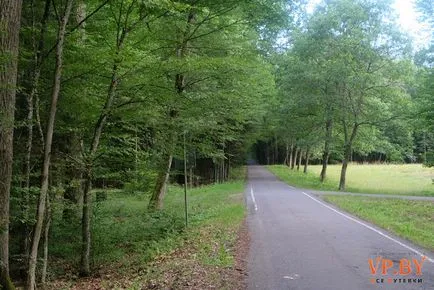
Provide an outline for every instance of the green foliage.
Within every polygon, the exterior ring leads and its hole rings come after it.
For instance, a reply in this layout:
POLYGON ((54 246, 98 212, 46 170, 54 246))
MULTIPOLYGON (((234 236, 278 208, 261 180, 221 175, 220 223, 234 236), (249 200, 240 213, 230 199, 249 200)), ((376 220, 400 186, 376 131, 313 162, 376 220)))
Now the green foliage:
MULTIPOLYGON (((94 203, 93 214, 93 261, 96 267, 107 267, 114 263, 119 270, 128 271, 136 267, 141 267, 155 257, 162 254, 170 252, 185 242, 193 242, 199 231, 205 227, 213 234, 207 238, 218 241, 219 247, 217 252, 210 248, 211 240, 206 240, 199 243, 200 249, 198 253, 202 260, 207 264, 229 266, 232 262, 232 254, 226 251, 225 247, 234 242, 236 236, 226 231, 228 227, 238 227, 244 216, 244 206, 242 202, 242 192, 245 184, 240 181, 230 183, 208 186, 194 189, 188 192, 190 228, 186 229, 184 224, 183 197, 183 189, 178 187, 170 187, 166 199, 166 206, 164 210, 155 212, 146 212, 148 197, 142 194, 128 194, 120 190, 109 190, 107 200, 94 203)), ((50 256, 57 261, 63 261, 68 265, 78 263, 78 258, 76 254, 80 247, 79 222, 63 221, 61 217, 61 207, 57 207, 53 221, 52 236, 50 240, 50 256)), ((55 267, 56 275, 64 275, 60 268, 55 267)), ((68 271, 66 266, 62 271, 68 271)))
POLYGON ((175 238, 184 228, 182 216, 177 215, 171 212, 166 212, 146 213, 144 210, 143 198, 134 198, 126 199, 124 195, 110 197, 109 202, 97 203, 94 209, 94 243, 101 246, 94 247, 95 262, 98 264, 103 264, 121 260, 124 255, 128 255, 131 250, 136 254, 142 257, 143 261, 147 261, 161 251, 160 247, 165 247, 159 240, 170 240, 175 238), (124 239, 128 236, 128 240, 124 239))

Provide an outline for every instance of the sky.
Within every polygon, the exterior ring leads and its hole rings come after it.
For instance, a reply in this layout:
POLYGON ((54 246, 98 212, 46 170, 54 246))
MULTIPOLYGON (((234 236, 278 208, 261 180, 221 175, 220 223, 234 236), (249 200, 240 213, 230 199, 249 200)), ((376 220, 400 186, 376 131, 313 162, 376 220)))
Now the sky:
MULTIPOLYGON (((414 42, 414 46, 417 48, 422 48, 428 46, 431 37, 430 26, 419 22, 417 13, 413 6, 415 0, 395 0, 393 7, 396 11, 399 17, 398 22, 402 30, 407 33, 413 38, 414 42)), ((316 5, 322 0, 310 0, 308 6, 308 12, 311 13, 316 5)))

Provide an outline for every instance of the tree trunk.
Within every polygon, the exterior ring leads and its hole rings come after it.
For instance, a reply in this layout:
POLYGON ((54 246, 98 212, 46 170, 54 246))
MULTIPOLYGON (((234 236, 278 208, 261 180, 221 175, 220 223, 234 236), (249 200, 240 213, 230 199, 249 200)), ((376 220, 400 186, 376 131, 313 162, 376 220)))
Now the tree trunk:
POLYGON ((19 36, 21 17, 21 12, 22 0, 2 0, 0 3, 0 23, 2 30, 0 33, 0 94, 0 201, 0 285, 6 289, 15 289, 9 277, 9 217, 10 191, 12 175, 13 155, 13 135, 15 116, 16 83, 17 77, 17 66, 19 42, 19 36))
POLYGON ((57 106, 57 103, 60 91, 62 70, 63 66, 63 50, 66 28, 72 8, 73 0, 68 0, 63 16, 59 25, 56 49, 56 61, 54 78, 54 82, 51 99, 51 105, 45 140, 44 157, 41 178, 41 186, 37 211, 37 215, 29 261, 29 266, 26 289, 31 290, 36 289, 36 264, 38 252, 38 248, 42 230, 45 212, 47 194, 48 190, 48 177, 50 165, 52 143, 57 106))
POLYGON ((275 157, 274 164, 278 164, 279 162, 279 158, 278 143, 278 139, 276 134, 275 137, 275 155, 274 153, 275 157))
POLYGON ((289 155, 289 160, 288 167, 291 167, 293 162, 293 157, 294 145, 292 142, 291 145, 289 155))
POLYGON ((346 175, 348 164, 349 159, 351 154, 351 146, 348 144, 346 147, 342 164, 340 179, 339 186, 339 190, 341 191, 345 191, 346 183, 346 175))
POLYGON ((172 163, 173 157, 172 155, 169 155, 166 160, 167 160, 166 165, 164 169, 164 171, 161 171, 158 176, 156 186, 152 196, 151 197, 149 205, 149 209, 154 210, 158 209, 162 209, 163 205, 163 201, 166 191, 167 184, 169 180, 171 167, 172 163))
POLYGON ((192 189, 193 187, 193 178, 194 180, 193 171, 193 166, 190 166, 189 171, 189 188, 192 189))
POLYGON ((267 164, 265 165, 270 165, 270 156, 268 142, 265 143, 266 149, 266 156, 267 164))
POLYGON ((357 134, 359 124, 354 124, 353 128, 352 129, 351 135, 348 139, 348 135, 346 127, 344 128, 345 134, 345 146, 344 157, 343 159, 341 172, 339 186, 339 190, 341 191, 345 191, 346 185, 346 174, 349 160, 350 160, 352 152, 352 147, 353 141, 354 141, 357 134))
POLYGON ((30 161, 32 148, 33 138, 33 117, 35 108, 34 107, 34 99, 37 93, 41 72, 43 57, 42 51, 43 51, 45 44, 45 35, 47 28, 47 20, 49 16, 50 6, 51 0, 46 0, 45 4, 44 13, 41 22, 41 29, 39 35, 39 42, 37 47, 35 47, 35 56, 33 72, 32 80, 30 86, 29 92, 27 95, 27 105, 28 109, 27 120, 28 137, 26 147, 26 187, 28 193, 30 184, 30 161))
POLYGON ((226 169, 227 167, 226 172, 227 180, 229 180, 231 169, 231 161, 229 155, 228 157, 227 165, 226 169))
POLYGON ((295 151, 293 161, 291 165, 291 169, 293 170, 294 169, 298 159, 299 148, 297 147, 296 146, 295 151))
POLYGON ((320 179, 322 183, 326 179, 328 162, 330 155, 330 145, 332 136, 333 122, 330 118, 326 123, 325 130, 326 128, 326 134, 324 144, 324 149, 322 159, 322 169, 320 175, 320 179))
POLYGON ((41 275, 41 283, 43 287, 45 286, 46 282, 47 271, 48 263, 48 253, 49 233, 52 218, 51 209, 51 205, 49 195, 47 195, 47 202, 46 200, 47 205, 46 218, 46 222, 44 232, 44 238, 43 265, 41 275))
POLYGON ((290 144, 286 143, 285 150, 285 158, 283 164, 286 165, 288 164, 289 154, 289 145, 290 144))
POLYGON ((85 277, 90 275, 90 260, 91 238, 90 218, 91 214, 91 199, 92 197, 90 192, 91 188, 91 176, 90 169, 88 169, 86 175, 84 186, 83 198, 82 219, 82 246, 80 268, 80 276, 85 276, 85 277))
POLYGON ((303 156, 302 152, 303 153, 301 149, 300 147, 299 156, 297 167, 297 171, 301 170, 300 169, 300 168, 302 161, 302 154, 303 156))
POLYGON ((226 172, 225 159, 222 160, 222 165, 221 169, 222 173, 222 182, 225 182, 226 180, 226 172))
POLYGON ((424 149, 423 147, 424 151, 423 156, 424 156, 423 159, 423 163, 426 163, 427 161, 427 150, 428 152, 427 148, 426 133, 425 129, 423 132, 423 145, 424 149))
POLYGON ((85 20, 86 16, 86 4, 83 0, 79 0, 77 5, 76 6, 76 11, 75 15, 77 24, 81 24, 78 29, 80 36, 79 42, 82 43, 84 43, 86 39, 86 31, 85 33, 86 22, 82 22, 85 20))
POLYGON ((307 169, 309 164, 310 147, 308 146, 306 150, 305 159, 304 168, 303 172, 306 174, 307 173, 307 169))
POLYGON ((215 164, 215 183, 220 183, 220 163, 217 161, 215 164))
MULTIPOLYGON (((27 107, 28 111, 27 118, 27 129, 28 133, 26 145, 25 170, 25 191, 23 191, 23 201, 22 209, 24 222, 23 235, 23 248, 24 264, 27 265, 28 263, 29 247, 30 243, 29 239, 30 231, 29 218, 30 196, 30 186, 31 164, 31 158, 33 139, 33 118, 34 108, 33 104, 34 94, 32 88, 32 92, 27 96, 27 107)), ((39 73, 35 71, 34 79, 39 78, 39 73)))
POLYGON ((47 22, 50 15, 50 9, 52 0, 46 0, 45 3, 44 13, 41 21, 41 25, 40 36, 38 46, 36 53, 36 57, 34 75, 31 86, 31 90, 32 98, 35 98, 34 110, 36 119, 36 124, 40 135, 42 148, 46 147, 45 146, 45 140, 41 124, 40 113, 40 99, 37 91, 41 74, 42 64, 46 57, 43 52, 45 45, 45 35, 47 31, 47 22))

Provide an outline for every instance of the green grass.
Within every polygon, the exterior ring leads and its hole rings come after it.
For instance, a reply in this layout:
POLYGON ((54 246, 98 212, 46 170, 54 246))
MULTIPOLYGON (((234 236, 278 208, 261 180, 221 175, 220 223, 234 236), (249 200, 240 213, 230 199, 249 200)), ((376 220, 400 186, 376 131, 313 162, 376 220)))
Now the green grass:
MULTIPOLYGON (((434 186, 433 182, 434 176, 434 169, 424 167, 419 164, 387 165, 364 165, 350 164, 347 173, 347 186, 346 191, 352 192, 407 195, 434 196, 434 186)), ((281 165, 268 166, 269 170, 286 182, 295 186, 312 189, 337 191, 338 187, 341 165, 328 165, 327 178, 324 184, 320 184, 319 177, 321 169, 321 165, 309 166, 308 174, 288 169, 288 167, 281 165)))
MULTIPOLYGON (((226 267, 231 266, 233 262, 232 253, 227 249, 235 243, 238 229, 245 215, 245 208, 243 200, 244 180, 240 180, 222 184, 217 184, 188 190, 189 214, 189 226, 185 229, 184 220, 184 193, 181 187, 170 186, 166 195, 164 210, 155 212, 147 211, 148 195, 128 194, 120 190, 109 191, 107 200, 100 202, 94 202, 92 227, 93 231, 92 258, 94 269, 115 268, 116 272, 129 271, 134 268, 142 268, 156 257, 172 252, 186 243, 195 243, 198 258, 201 263, 226 267)), ((53 226, 50 249, 50 254, 52 258, 52 276, 56 277, 68 275, 68 271, 77 267, 79 262, 80 244, 80 224, 79 220, 64 222, 61 217, 61 207, 56 210, 53 226)))
POLYGON ((267 167, 270 171, 283 181, 291 185, 303 188, 315 189, 322 190, 336 190, 336 185, 333 181, 329 179, 322 183, 320 181, 319 176, 315 175, 310 172, 304 175, 303 171, 291 170, 287 166, 283 165, 272 165, 267 167))
POLYGON ((434 202, 424 201, 416 201, 396 199, 382 199, 369 197, 353 196, 347 196, 327 195, 323 198, 328 202, 335 204, 339 207, 361 218, 371 222, 401 237, 409 240, 429 250, 434 251, 434 202))

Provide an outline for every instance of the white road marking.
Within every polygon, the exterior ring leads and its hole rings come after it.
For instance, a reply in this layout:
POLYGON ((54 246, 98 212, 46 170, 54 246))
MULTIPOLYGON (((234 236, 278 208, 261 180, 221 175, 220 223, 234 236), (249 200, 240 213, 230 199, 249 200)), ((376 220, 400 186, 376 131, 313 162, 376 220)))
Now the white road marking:
POLYGON ((301 276, 297 274, 294 274, 290 276, 285 276, 283 277, 284 279, 295 280, 299 278, 301 276))
POLYGON ((255 198, 253 191, 253 187, 251 187, 251 191, 250 194, 251 192, 251 197, 254 204, 255 211, 258 211, 258 208, 255 198))
POLYGON ((302 193, 316 202, 331 210, 340 215, 361 225, 369 229, 386 238, 394 242, 411 251, 423 257, 426 257, 429 262, 434 263, 434 259, 431 258, 417 250, 399 241, 368 225, 358 220, 339 211, 319 200, 304 192, 302 192, 302 193))

